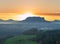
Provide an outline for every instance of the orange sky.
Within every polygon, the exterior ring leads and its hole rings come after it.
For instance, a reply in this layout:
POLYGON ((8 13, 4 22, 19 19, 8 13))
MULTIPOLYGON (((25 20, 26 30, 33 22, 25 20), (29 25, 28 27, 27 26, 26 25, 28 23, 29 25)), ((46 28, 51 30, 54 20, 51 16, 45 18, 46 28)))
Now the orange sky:
POLYGON ((41 15, 44 16, 44 17, 46 20, 54 20, 57 19, 57 20, 60 20, 60 0, 0 0, 0 19, 8 20, 7 19, 16 19, 16 17, 18 14, 25 13, 25 12, 29 12, 29 11, 36 14, 37 15, 41 16, 41 15), (50 13, 46 15, 45 13, 50 13), (56 14, 56 13, 59 13, 59 14, 56 14), (41 14, 41 13, 43 13, 41 14), (52 13, 54 13, 52 14, 52 13), (37 13, 37 14, 36 13, 37 13), (39 14, 38 14, 39 13, 39 14))
MULTIPOLYGON (((15 16, 22 15, 19 13, 0 13, 0 19, 6 20, 11 19, 17 20, 16 19, 18 18, 15 16)), ((58 15, 43 15, 39 14, 38 16, 43 16, 46 20, 50 21, 55 20, 60 20, 60 16, 58 15)), ((34 15, 36 15, 35 13, 34 15)))

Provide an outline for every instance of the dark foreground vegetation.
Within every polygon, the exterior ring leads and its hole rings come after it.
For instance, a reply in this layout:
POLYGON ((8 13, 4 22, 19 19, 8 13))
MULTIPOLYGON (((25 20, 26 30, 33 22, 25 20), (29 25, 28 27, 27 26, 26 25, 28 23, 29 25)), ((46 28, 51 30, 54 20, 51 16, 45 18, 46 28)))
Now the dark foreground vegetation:
POLYGON ((55 30, 57 29, 53 30, 39 30, 35 28, 33 28, 29 30, 25 30, 22 34, 13 36, 9 36, 2 39, 0 39, 0 44, 60 44, 60 30, 55 30))
POLYGON ((32 28, 31 30, 25 32, 24 34, 31 35, 31 34, 36 35, 36 36, 37 37, 32 39, 39 44, 60 44, 60 30, 59 29, 55 30, 57 29, 53 30, 37 30, 36 28, 32 28), (27 32, 28 32, 28 33, 27 34, 27 32))

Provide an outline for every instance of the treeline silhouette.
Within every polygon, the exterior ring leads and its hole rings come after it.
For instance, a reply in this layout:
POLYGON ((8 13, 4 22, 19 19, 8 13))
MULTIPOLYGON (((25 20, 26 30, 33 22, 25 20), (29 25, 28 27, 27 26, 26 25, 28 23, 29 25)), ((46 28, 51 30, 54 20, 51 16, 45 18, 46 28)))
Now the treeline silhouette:
POLYGON ((36 38, 32 38, 31 40, 37 42, 39 44, 60 44, 60 30, 59 29, 57 30, 58 29, 52 30, 39 30, 35 28, 33 28, 31 29, 26 31, 22 34, 29 35, 36 35, 36 38))

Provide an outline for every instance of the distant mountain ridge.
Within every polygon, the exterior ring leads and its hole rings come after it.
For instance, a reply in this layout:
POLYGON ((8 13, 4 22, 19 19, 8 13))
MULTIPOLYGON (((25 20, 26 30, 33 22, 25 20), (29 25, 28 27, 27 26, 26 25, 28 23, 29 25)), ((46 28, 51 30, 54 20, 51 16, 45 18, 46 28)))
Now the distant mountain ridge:
POLYGON ((42 17, 27 17, 29 18, 25 18, 27 19, 22 22, 46 22, 46 20, 42 17))
POLYGON ((7 20, 4 20, 0 19, 0 22, 60 22, 60 20, 48 21, 43 18, 45 17, 29 17, 24 20, 20 21, 11 19, 7 20))
POLYGON ((29 29, 35 28, 39 30, 60 30, 60 20, 55 20, 55 21, 48 22, 43 17, 28 17, 28 18, 22 21, 15 21, 15 20, 12 20, 12 19, 6 20, 7 21, 0 19, 0 36, 2 35, 3 36, 6 35, 6 34, 10 36, 10 35, 17 35, 25 31, 25 30, 29 30, 29 29), (55 23, 55 22, 57 22, 55 23), (58 23, 59 22, 59 23, 58 23), (3 35, 2 34, 3 34, 3 35))
POLYGON ((4 20, 0 19, 0 22, 11 22, 16 20, 10 19, 8 20, 4 20))

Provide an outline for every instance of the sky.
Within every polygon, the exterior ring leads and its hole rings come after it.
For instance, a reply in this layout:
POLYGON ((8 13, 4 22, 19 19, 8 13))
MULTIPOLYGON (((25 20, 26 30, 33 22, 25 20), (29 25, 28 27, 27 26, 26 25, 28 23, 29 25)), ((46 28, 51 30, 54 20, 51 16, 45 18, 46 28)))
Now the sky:
MULTIPOLYGON (((44 16, 46 20, 56 20, 54 19, 60 20, 60 6, 60 0, 0 0, 0 19, 5 19, 3 20, 12 19, 16 19, 15 15, 16 16, 20 14, 21 16, 21 13, 29 12, 29 11, 33 13, 54 13, 54 14, 48 14, 49 15, 44 14, 41 16, 44 16), (55 14, 55 13, 58 13, 59 13, 59 14, 55 14)), ((40 16, 41 14, 38 15, 40 16)), ((36 15, 37 15, 38 14, 36 14, 36 15)))

